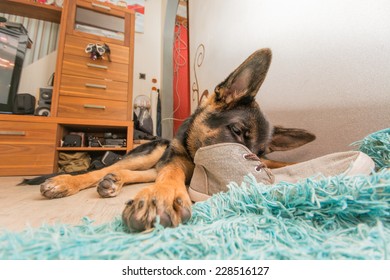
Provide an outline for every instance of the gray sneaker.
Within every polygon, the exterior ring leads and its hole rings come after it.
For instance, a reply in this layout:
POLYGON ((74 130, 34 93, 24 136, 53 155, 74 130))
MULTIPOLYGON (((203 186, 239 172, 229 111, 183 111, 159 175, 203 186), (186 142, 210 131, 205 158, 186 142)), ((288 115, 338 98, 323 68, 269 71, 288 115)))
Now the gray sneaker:
POLYGON ((231 182, 241 182, 244 176, 251 173, 257 181, 266 184, 274 184, 274 177, 271 171, 261 162, 259 158, 246 147, 237 143, 222 143, 220 144, 212 145, 201 148, 196 152, 194 160, 195 167, 189 189, 189 193, 192 200, 196 202, 206 200, 212 195, 221 192, 226 192, 228 189, 227 185, 231 182))
POLYGON ((314 179, 339 175, 349 176, 360 175, 369 175, 375 168, 375 163, 369 156, 362 152, 358 151, 349 151, 345 152, 341 152, 329 154, 324 156, 307 161, 285 167, 274 169, 272 171, 275 177, 275 184, 284 181, 294 183, 301 179, 310 177, 314 179))
POLYGON ((194 202, 206 200, 212 195, 221 192, 229 191, 227 185, 231 182, 241 183, 245 175, 251 174, 255 177, 257 181, 268 185, 284 181, 294 183, 301 179, 305 178, 318 176, 318 178, 333 176, 342 174, 349 176, 361 174, 368 175, 375 169, 375 162, 367 155, 358 151, 354 151, 335 153, 324 156, 300 163, 280 168, 271 170, 266 167, 257 156, 252 153, 247 147, 237 143, 223 143, 200 148, 197 152, 194 159, 195 167, 189 190, 190 197, 194 202))

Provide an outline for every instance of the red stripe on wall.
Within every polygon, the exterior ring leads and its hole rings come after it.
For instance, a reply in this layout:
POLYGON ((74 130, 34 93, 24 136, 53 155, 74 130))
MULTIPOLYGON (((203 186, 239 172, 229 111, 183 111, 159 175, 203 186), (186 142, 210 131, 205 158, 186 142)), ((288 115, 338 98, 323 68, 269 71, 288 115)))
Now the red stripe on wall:
POLYGON ((174 125, 173 129, 174 135, 181 124, 190 114, 190 93, 189 70, 189 63, 188 40, 188 30, 185 26, 181 25, 176 25, 175 30, 175 37, 173 55, 174 76, 173 79, 173 98, 174 96, 173 105, 173 110, 174 125))

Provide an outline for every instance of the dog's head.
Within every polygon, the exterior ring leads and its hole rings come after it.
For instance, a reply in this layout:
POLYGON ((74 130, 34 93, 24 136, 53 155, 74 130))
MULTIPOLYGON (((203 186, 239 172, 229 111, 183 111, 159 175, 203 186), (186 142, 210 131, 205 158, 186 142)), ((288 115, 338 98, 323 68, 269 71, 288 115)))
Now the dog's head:
POLYGON ((248 147, 251 151, 259 156, 274 151, 289 150, 303 145, 314 140, 315 136, 307 131, 300 129, 293 129, 283 128, 278 126, 274 127, 269 123, 261 111, 259 106, 255 99, 256 95, 266 76, 271 62, 272 54, 270 49, 262 49, 255 52, 250 56, 220 84, 216 86, 214 93, 207 97, 195 112, 191 119, 191 126, 187 138, 187 146, 192 158, 199 147, 220 143, 240 143, 248 147))

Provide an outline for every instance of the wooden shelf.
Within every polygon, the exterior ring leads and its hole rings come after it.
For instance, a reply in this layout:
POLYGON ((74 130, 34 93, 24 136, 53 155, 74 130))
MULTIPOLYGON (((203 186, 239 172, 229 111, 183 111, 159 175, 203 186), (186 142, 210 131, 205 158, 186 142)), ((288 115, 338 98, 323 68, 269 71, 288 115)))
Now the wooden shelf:
POLYGON ((90 125, 91 126, 97 126, 105 127, 109 126, 118 127, 125 127, 132 126, 132 121, 124 121, 106 120, 103 122, 100 120, 90 119, 86 119, 68 118, 56 117, 55 120, 58 123, 63 125, 84 126, 90 125))
POLYGON ((31 115, 26 115, 8 114, 4 114, 0 113, 0 121, 4 121, 23 122, 32 122, 51 123, 55 123, 55 121, 56 119, 52 117, 48 117, 31 115))
POLYGON ((59 151, 73 151, 71 152, 78 151, 83 151, 87 152, 94 151, 125 151, 128 149, 125 147, 120 147, 116 148, 108 147, 57 147, 56 150, 59 151))
POLYGON ((0 0, 0 12, 4 13, 26 17, 58 23, 60 23, 61 19, 62 8, 56 7, 57 6, 47 5, 43 4, 34 2, 31 0, 0 0))
POLYGON ((37 122, 37 121, 45 123, 57 123, 63 125, 67 125, 78 126, 83 127, 83 126, 106 127, 108 126, 122 128, 128 127, 133 125, 132 121, 124 121, 106 120, 102 123, 100 120, 88 119, 63 118, 59 117, 49 117, 30 115, 5 114, 0 114, 0 120, 9 121, 37 122))

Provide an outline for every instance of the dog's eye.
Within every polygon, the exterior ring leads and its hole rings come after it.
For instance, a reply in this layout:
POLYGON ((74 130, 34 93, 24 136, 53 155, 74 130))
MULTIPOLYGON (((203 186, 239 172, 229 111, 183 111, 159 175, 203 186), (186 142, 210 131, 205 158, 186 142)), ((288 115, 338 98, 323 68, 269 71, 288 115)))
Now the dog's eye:
POLYGON ((241 136, 241 132, 242 133, 240 129, 234 126, 231 126, 230 128, 232 132, 238 136, 241 136))

